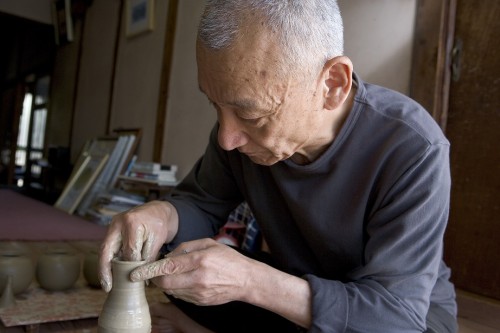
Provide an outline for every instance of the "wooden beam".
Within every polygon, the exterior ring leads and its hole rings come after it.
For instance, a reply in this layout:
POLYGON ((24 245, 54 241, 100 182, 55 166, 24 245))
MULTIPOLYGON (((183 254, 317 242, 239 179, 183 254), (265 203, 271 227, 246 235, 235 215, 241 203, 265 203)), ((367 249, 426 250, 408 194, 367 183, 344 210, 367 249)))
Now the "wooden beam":
POLYGON ((412 69, 410 84, 410 96, 425 107, 444 131, 446 126, 448 104, 449 88, 451 73, 452 50, 453 46, 456 5, 456 0, 418 0, 415 28, 412 69))
POLYGON ((7 185, 16 185, 15 179, 16 163, 15 163, 17 147, 17 140, 19 133, 19 125, 22 112, 24 98, 25 92, 25 84, 20 79, 16 84, 14 88, 11 96, 12 100, 13 121, 12 123, 10 145, 10 157, 7 174, 7 185))
POLYGON ((118 12, 119 18, 117 22, 114 46, 113 57, 113 62, 111 74, 110 78, 109 95, 108 105, 105 128, 108 135, 112 132, 111 125, 111 118, 112 114, 115 90, 115 81, 117 70, 117 66, 119 54, 120 41, 121 37, 122 21, 124 18, 124 12, 125 8, 124 4, 124 0, 120 1, 118 12))
POLYGON ((160 163, 162 156, 165 126, 167 115, 167 109, 168 95, 170 82, 172 62, 174 47, 177 17, 178 4, 178 0, 169 0, 168 11, 166 23, 166 30, 164 44, 164 49, 161 76, 159 95, 157 108, 157 112, 153 151, 153 161, 160 163))

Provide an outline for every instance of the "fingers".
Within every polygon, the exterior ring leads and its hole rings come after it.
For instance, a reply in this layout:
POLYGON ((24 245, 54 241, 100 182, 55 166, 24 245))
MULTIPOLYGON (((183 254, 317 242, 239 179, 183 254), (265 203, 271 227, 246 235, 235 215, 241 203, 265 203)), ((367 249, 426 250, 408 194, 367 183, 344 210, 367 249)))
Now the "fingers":
POLYGON ((144 241, 145 233, 145 228, 142 224, 134 228, 127 228, 123 231, 122 250, 122 260, 138 261, 142 260, 142 246, 144 241))
POLYGON ((112 287, 112 282, 111 269, 109 261, 100 259, 100 263, 99 278, 102 289, 106 292, 110 291, 112 287))
POLYGON ((198 263, 199 256, 194 253, 198 251, 202 251, 215 244, 220 245, 220 244, 210 239, 202 239, 183 243, 170 253, 164 258, 153 262, 142 265, 131 272, 130 277, 132 281, 136 281, 147 280, 162 276, 179 274, 193 271, 198 263))
POLYGON ((102 244, 100 253, 99 258, 99 277, 102 288, 107 292, 111 291, 112 285, 111 260, 120 253, 121 243, 121 233, 110 228, 105 240, 102 244))
POLYGON ((137 268, 131 273, 130 277, 132 281, 137 281, 146 280, 165 275, 171 275, 177 273, 182 273, 189 270, 182 270, 178 267, 182 267, 172 258, 166 258, 147 264, 143 265, 137 268))
POLYGON ((142 246, 142 258, 147 262, 151 262, 155 260, 156 259, 156 255, 158 251, 159 250, 155 248, 156 238, 156 237, 153 233, 146 238, 145 242, 142 246))
POLYGON ((105 291, 110 291, 112 286, 111 260, 116 256, 120 256, 122 260, 138 261, 143 260, 150 262, 156 259, 156 255, 163 243, 171 239, 170 232, 174 231, 173 236, 177 228, 177 216, 172 205, 161 202, 150 202, 143 205, 135 207, 127 211, 114 216, 102 246, 101 250, 99 274, 102 286, 105 291))
POLYGON ((166 257, 170 257, 193 252, 198 251, 206 250, 208 248, 215 245, 220 245, 219 243, 214 240, 210 238, 203 238, 205 239, 201 239, 190 241, 185 242, 181 244, 176 248, 172 251, 167 254, 166 257))

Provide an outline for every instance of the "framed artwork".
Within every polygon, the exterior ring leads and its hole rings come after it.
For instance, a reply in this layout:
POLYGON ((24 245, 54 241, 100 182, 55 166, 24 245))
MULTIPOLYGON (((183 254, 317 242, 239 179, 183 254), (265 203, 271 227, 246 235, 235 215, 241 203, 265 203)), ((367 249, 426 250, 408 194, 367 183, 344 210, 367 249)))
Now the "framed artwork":
POLYGON ((127 37, 132 37, 142 33, 147 32, 153 30, 154 24, 154 0, 126 0, 126 33, 127 37))
POLYGON ((114 187, 118 177, 126 167, 131 159, 132 153, 136 148, 141 134, 141 130, 137 128, 128 129, 122 128, 113 130, 117 135, 111 137, 107 137, 95 139, 88 145, 87 152, 92 155, 107 153, 109 157, 104 167, 80 201, 75 211, 76 215, 85 216, 101 193, 105 192, 114 187))
POLYGON ((94 156, 86 154, 76 170, 74 172, 67 183, 62 193, 54 205, 57 208, 67 212, 67 213, 72 214, 80 202, 87 191, 91 186, 108 160, 109 154, 99 156, 94 154, 94 156))
POLYGON ((89 139, 84 145, 75 163, 72 171, 68 179, 73 178, 84 162, 86 158, 90 155, 111 155, 116 145, 117 141, 117 137, 102 137, 104 138, 89 139))
POLYGON ((118 139, 116 136, 106 136, 104 137, 100 137, 93 139, 91 139, 89 144, 84 147, 84 152, 90 155, 99 155, 101 156, 106 154, 111 155, 117 145, 118 139))

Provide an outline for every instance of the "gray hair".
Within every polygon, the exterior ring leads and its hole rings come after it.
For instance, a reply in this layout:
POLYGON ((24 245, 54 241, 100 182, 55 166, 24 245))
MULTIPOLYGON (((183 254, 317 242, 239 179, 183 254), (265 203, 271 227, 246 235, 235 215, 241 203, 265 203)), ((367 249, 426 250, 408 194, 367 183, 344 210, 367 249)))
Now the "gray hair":
POLYGON ((327 60, 337 56, 343 55, 343 24, 338 5, 336 0, 207 0, 206 6, 199 25, 198 36, 199 41, 207 48, 217 50, 229 48, 232 44, 242 33, 243 25, 250 12, 257 12, 269 29, 278 33, 278 42, 287 56, 285 66, 289 68, 301 67, 305 65, 322 67, 327 60))

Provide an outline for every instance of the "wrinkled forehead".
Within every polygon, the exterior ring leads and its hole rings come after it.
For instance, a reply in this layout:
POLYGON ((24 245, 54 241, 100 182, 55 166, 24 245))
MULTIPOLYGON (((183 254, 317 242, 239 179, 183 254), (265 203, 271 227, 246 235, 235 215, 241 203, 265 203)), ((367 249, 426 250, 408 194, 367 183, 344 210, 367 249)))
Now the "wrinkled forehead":
POLYGON ((254 48, 247 51, 242 49, 212 50, 198 44, 197 50, 198 66, 198 81, 200 90, 208 97, 210 101, 219 105, 229 106, 241 110, 263 110, 268 111, 273 110, 273 106, 281 103, 290 87, 295 85, 291 79, 282 79, 277 64, 272 55, 266 57, 267 53, 259 51, 254 48))
POLYGON ((220 75, 225 75, 235 77, 245 77, 243 79, 249 80, 258 77, 264 78, 267 80, 282 78, 286 73, 284 63, 285 59, 279 48, 274 44, 266 41, 265 38, 243 38, 227 49, 216 50, 205 47, 202 43, 197 42, 196 51, 196 56, 198 69, 198 73, 211 76, 220 75))
POLYGON ((205 88, 205 86, 224 86, 224 89, 235 89, 244 85, 255 89, 264 88, 283 80, 281 67, 278 58, 271 50, 259 49, 259 46, 254 45, 248 48, 232 48, 225 50, 212 50, 199 45, 197 49, 198 79, 200 87, 205 88))

